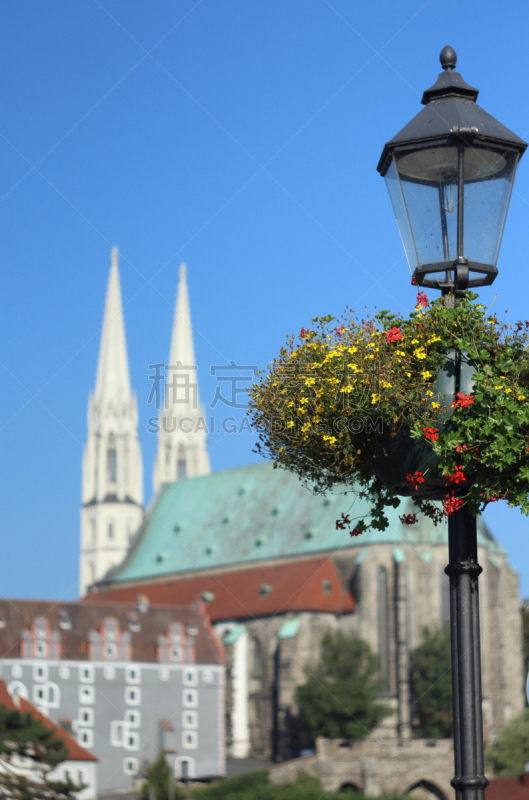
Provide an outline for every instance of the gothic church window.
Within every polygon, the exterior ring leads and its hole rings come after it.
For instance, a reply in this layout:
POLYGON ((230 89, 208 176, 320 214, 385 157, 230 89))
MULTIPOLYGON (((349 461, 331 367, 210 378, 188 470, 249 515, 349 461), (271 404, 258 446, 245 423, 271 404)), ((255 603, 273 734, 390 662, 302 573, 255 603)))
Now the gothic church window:
POLYGON ((117 468, 117 464, 115 440, 112 434, 109 437, 107 451, 107 471, 110 484, 116 482, 117 468))
POLYGON ((378 630, 381 678, 383 686, 383 691, 389 691, 389 637, 388 576, 387 569, 380 565, 378 573, 378 630))
POLYGON ((261 679, 263 676, 263 655, 261 643, 257 637, 251 639, 250 648, 250 677, 261 679))
POLYGON ((185 478, 187 474, 187 469, 185 453, 185 449, 181 446, 178 453, 177 468, 177 479, 179 480, 185 478))

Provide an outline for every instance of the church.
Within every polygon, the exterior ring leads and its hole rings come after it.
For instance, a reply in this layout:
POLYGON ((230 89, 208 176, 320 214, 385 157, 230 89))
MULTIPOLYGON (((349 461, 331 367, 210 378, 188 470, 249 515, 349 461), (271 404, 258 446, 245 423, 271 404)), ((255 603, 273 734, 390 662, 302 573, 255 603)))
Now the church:
MULTIPOLYGON (((80 577, 83 602, 136 602, 139 596, 159 605, 186 605, 200 598, 226 654, 226 747, 233 758, 258 757, 282 761, 298 755, 293 732, 296 687, 304 682, 304 667, 318 663, 321 638, 330 627, 364 639, 379 656, 384 699, 395 711, 376 732, 378 738, 404 742, 413 736, 413 699, 410 695, 410 652, 420 643, 423 628, 443 625, 449 621, 448 579, 444 572, 448 556, 447 529, 424 520, 413 526, 403 525, 398 515, 413 510, 411 499, 401 511, 391 510, 386 531, 370 530, 351 540, 335 521, 352 507, 362 515, 364 502, 337 491, 324 496, 311 494, 295 476, 266 462, 211 473, 203 411, 198 394, 186 270, 181 265, 164 398, 160 408, 153 499, 144 510, 137 407, 129 376, 117 252, 113 249, 95 389, 89 401, 87 437, 83 465, 80 577)), ((479 563, 484 567, 480 582, 484 715, 485 735, 488 742, 505 723, 524 708, 522 637, 518 579, 503 550, 482 519, 478 520, 479 563)))

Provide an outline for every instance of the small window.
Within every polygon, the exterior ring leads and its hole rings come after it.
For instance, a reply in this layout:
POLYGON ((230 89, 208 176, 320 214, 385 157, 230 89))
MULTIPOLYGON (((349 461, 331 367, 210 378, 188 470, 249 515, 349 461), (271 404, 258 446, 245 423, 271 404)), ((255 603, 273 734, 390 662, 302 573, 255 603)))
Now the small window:
POLYGON ((203 671, 202 676, 204 682, 209 683, 213 682, 213 672, 210 670, 207 670, 203 671))
POLYGON ((159 672, 159 679, 164 681, 168 681, 169 679, 169 670, 165 669, 160 669, 159 672))
POLYGON ((45 657, 47 654, 47 650, 46 643, 40 640, 39 639, 36 643, 36 656, 39 657, 45 657))
POLYGON ((79 702, 82 704, 93 704, 95 697, 94 686, 79 686, 79 702))
POLYGON ((176 646, 172 648, 172 660, 176 662, 180 662, 181 660, 181 648, 177 646, 176 646))
POLYGON ((23 672, 22 667, 19 665, 13 665, 11 669, 11 670, 12 677, 18 678, 22 678, 23 672))
POLYGON ((128 724, 134 728, 139 728, 141 724, 141 715, 140 711, 128 709, 125 713, 125 719, 128 724))
POLYGON ((127 732, 127 726, 125 722, 119 721, 111 721, 110 737, 110 741, 112 746, 116 746, 121 747, 125 744, 125 736, 127 732))
POLYGON ((77 735, 79 744, 85 747, 93 747, 94 739, 94 734, 93 730, 89 729, 83 729, 79 728, 77 735))
POLYGON ((186 689, 183 693, 183 703, 184 707, 196 707, 198 704, 198 695, 196 690, 192 689, 186 689))
POLYGON ((27 699, 28 697, 28 691, 25 685, 20 681, 16 680, 9 683, 8 687, 8 691, 11 695, 15 695, 27 699))
POLYGON ((141 690, 138 688, 129 686, 125 688, 125 703, 131 705, 139 705, 141 701, 141 690))
POLYGON ((79 681, 82 683, 94 683, 94 668, 91 666, 84 666, 79 669, 79 681))
POLYGON ((197 728, 198 724, 198 715, 196 711, 184 711, 183 714, 183 721, 182 728, 197 728))
POLYGON ((47 693, 43 685, 38 685, 33 687, 33 692, 34 702, 41 704, 46 701, 47 693))
POLYGON ((36 682, 42 682, 47 680, 48 676, 48 670, 47 665, 35 665, 33 668, 33 677, 36 682))
POLYGON ((113 522, 109 522, 108 525, 107 532, 107 536, 109 540, 113 540, 114 538, 114 526, 113 522))
POLYGON ((78 720, 80 725, 87 725, 92 726, 94 723, 94 710, 91 708, 83 708, 79 710, 78 720))
POLYGON ((108 659, 114 659, 116 656, 116 645, 112 643, 110 644, 106 644, 105 647, 105 658, 108 659))
POLYGON ((126 675, 125 677, 126 683, 139 684, 141 681, 141 673, 139 667, 130 667, 126 669, 126 675))
POLYGON ((196 686, 198 682, 198 674, 196 670, 190 670, 188 669, 184 671, 183 678, 183 684, 186 686, 196 686))
POLYGON ((140 741, 139 733, 134 731, 127 731, 126 735, 124 747, 128 750, 138 750, 140 741))
POLYGON ((115 668, 113 667, 105 667, 104 671, 104 675, 105 679, 110 680, 114 680, 115 678, 115 668))
POLYGON ((60 666, 59 669, 59 677, 64 680, 66 680, 70 678, 70 671, 69 667, 65 666, 60 666))
POLYGON ((187 730, 182 732, 182 743, 183 747, 189 749, 193 749, 197 748, 198 744, 198 735, 196 731, 187 730))
POLYGON ((139 765, 138 760, 135 758, 125 758, 123 761, 123 774, 128 775, 134 776, 138 773, 139 765))
POLYGON ((85 776, 84 770, 78 768, 77 773, 77 780, 78 784, 84 784, 86 779, 85 776))

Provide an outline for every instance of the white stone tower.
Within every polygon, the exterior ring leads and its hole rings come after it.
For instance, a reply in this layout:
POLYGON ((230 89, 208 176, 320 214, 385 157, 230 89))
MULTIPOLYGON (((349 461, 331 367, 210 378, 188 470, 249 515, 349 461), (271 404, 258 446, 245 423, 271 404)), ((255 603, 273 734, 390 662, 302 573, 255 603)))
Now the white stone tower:
POLYGON ((87 439, 84 452, 83 463, 81 525, 80 594, 85 594, 89 586, 104 576, 109 569, 122 561, 127 551, 130 540, 141 521, 143 513, 142 459, 138 433, 138 419, 136 397, 130 387, 124 323, 121 298, 117 248, 113 248, 106 300, 95 391, 89 398, 87 439))
POLYGON ((179 285, 177 295, 169 364, 165 371, 165 386, 163 406, 160 410, 159 421, 158 446, 154 470, 154 489, 156 494, 164 484, 188 477, 210 474, 210 463, 206 443, 206 430, 207 424, 203 407, 199 402, 197 370, 194 352, 185 264, 181 264, 179 285))

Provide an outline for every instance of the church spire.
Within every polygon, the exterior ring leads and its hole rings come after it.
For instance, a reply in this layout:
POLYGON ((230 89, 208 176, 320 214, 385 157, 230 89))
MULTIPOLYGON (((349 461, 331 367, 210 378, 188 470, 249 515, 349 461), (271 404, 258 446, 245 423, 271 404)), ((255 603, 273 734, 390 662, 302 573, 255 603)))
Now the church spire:
POLYGON ((109 275, 100 348, 96 382, 95 395, 96 400, 100 402, 110 401, 121 402, 128 400, 131 394, 121 295, 118 262, 118 251, 115 246, 111 252, 111 267, 109 275))
POLYGON ((169 364, 166 369, 166 378, 163 407, 160 409, 158 443, 154 472, 154 488, 156 493, 165 483, 173 482, 182 478, 210 474, 210 464, 206 444, 206 425, 204 409, 199 402, 197 368, 194 351, 187 281, 186 264, 180 264, 180 271, 172 334, 169 364))
POLYGON ((91 584, 103 577, 110 568, 120 563, 126 554, 130 540, 141 521, 143 510, 142 462, 138 431, 138 417, 135 393, 131 392, 120 286, 117 248, 112 248, 95 390, 89 399, 87 436, 83 461, 81 532, 80 581, 82 596, 91 584))

